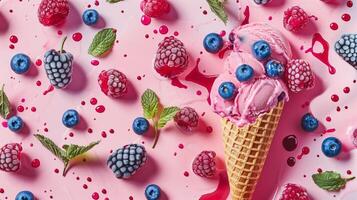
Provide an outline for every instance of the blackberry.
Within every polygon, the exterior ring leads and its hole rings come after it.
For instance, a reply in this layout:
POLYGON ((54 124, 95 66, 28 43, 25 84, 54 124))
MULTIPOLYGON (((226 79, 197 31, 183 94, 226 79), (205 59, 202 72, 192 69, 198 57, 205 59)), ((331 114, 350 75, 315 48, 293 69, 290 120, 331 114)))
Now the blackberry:
POLYGON ((141 145, 137 144, 128 144, 123 147, 118 149, 110 155, 107 161, 107 166, 113 171, 117 178, 122 179, 120 178, 126 179, 130 177, 135 174, 138 169, 144 165, 147 159, 145 147, 141 145))
POLYGON ((259 5, 263 5, 267 4, 272 0, 254 0, 255 3, 259 5))
POLYGON ((335 50, 337 54, 356 69, 357 69, 357 34, 345 34, 341 36, 341 37, 335 44, 335 50))
POLYGON ((61 50, 59 51, 52 49, 46 52, 44 56, 44 65, 48 79, 49 79, 51 84, 55 87, 61 89, 66 87, 70 82, 72 78, 72 64, 73 58, 72 54, 67 52, 63 50, 63 46, 67 37, 65 37, 62 43, 61 50))

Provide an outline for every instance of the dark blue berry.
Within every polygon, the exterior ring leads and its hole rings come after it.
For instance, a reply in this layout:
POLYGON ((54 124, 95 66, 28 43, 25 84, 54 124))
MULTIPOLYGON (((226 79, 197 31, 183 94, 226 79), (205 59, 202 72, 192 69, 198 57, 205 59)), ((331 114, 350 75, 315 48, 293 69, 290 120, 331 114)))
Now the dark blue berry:
POLYGON ((73 109, 70 109, 66 111, 63 115, 62 119, 62 123, 68 128, 72 128, 76 126, 79 122, 80 121, 80 117, 77 111, 73 109))
POLYGON ((150 125, 147 119, 142 117, 140 117, 136 118, 133 122, 132 127, 134 132, 139 135, 142 135, 147 132, 150 126, 150 125))
POLYGON ((16 195, 15 200, 35 200, 35 198, 32 192, 28 191, 22 191, 20 192, 16 195))
POLYGON ((307 132, 311 132, 317 129, 319 125, 319 122, 318 121, 312 114, 308 113, 304 115, 301 120, 301 127, 307 132))
POLYGON ((274 78, 277 78, 282 76, 284 72, 284 68, 283 66, 279 61, 275 60, 271 60, 267 62, 265 66, 265 69, 267 76, 274 78))
POLYGON ((235 75, 236 73, 236 78, 241 82, 247 81, 251 79, 252 78, 254 74, 254 70, 253 69, 250 65, 244 64, 242 65, 240 65, 236 70, 235 75))
POLYGON ((271 56, 271 48, 268 42, 267 42, 263 40, 260 40, 256 42, 252 45, 252 52, 254 56, 257 60, 264 60, 271 56))
POLYGON ((209 33, 204 39, 203 44, 206 51, 210 53, 218 53, 223 47, 223 43, 224 43, 222 38, 219 34, 215 33, 209 33))
POLYGON ((231 82, 225 82, 221 83, 221 84, 218 89, 219 94, 223 99, 228 100, 233 98, 236 92, 236 88, 234 84, 231 82))
POLYGON ((334 157, 338 155, 341 151, 342 147, 342 143, 337 138, 333 137, 328 137, 322 142, 322 146, 321 148, 323 153, 328 157, 334 157))
POLYGON ((93 9, 88 9, 86 10, 85 10, 82 16, 82 19, 85 24, 91 26, 91 25, 95 25, 98 21, 99 19, 99 15, 97 11, 93 9))
POLYGON ((11 68, 15 73, 19 74, 23 74, 27 72, 29 70, 31 62, 29 57, 26 54, 20 53, 18 54, 17 54, 12 57, 10 65, 11 65, 11 68))
POLYGON ((341 36, 341 37, 335 44, 335 50, 337 54, 356 69, 357 69, 357 34, 345 34, 341 36))
POLYGON ((160 187, 155 184, 151 184, 147 186, 145 190, 145 195, 147 200, 158 200, 160 197, 160 187))
POLYGON ((23 127, 23 121, 20 117, 16 116, 14 116, 10 118, 7 123, 8 123, 8 127, 11 131, 15 132, 19 132, 23 127))

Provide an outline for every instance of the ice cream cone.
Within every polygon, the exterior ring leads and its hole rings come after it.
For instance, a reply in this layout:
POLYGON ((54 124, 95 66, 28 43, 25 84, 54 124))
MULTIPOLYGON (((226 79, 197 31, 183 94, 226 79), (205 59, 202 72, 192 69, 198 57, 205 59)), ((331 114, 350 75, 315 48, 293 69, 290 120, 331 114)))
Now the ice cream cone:
POLYGON ((272 141, 284 106, 284 102, 281 102, 269 112, 259 117, 256 122, 242 127, 238 127, 226 119, 222 120, 225 151, 225 159, 230 186, 232 200, 251 200, 258 180, 264 165, 272 141))

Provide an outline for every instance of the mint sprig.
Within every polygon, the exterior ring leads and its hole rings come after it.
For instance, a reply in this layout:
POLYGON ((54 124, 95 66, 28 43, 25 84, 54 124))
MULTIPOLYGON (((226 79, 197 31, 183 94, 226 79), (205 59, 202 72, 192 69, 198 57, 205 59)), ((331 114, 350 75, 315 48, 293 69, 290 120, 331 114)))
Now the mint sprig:
POLYGON ((314 183, 322 189, 329 191, 338 191, 345 187, 345 186, 347 182, 352 180, 356 178, 354 177, 346 178, 342 178, 340 174, 336 172, 332 171, 326 171, 322 173, 317 173, 312 175, 312 176, 314 183))
POLYGON ((109 3, 116 3, 124 0, 105 0, 109 3))
POLYGON ((226 24, 228 20, 228 17, 225 11, 224 6, 223 4, 224 0, 206 0, 209 5, 212 12, 226 24))
POLYGON ((58 146, 50 139, 40 134, 35 134, 34 136, 39 140, 41 144, 59 159, 64 163, 63 176, 65 176, 67 172, 69 165, 70 161, 76 157, 81 155, 87 152, 95 146, 99 144, 101 142, 99 141, 93 142, 86 146, 81 146, 72 144, 68 145, 63 145, 63 149, 58 146))
POLYGON ((152 121, 152 124, 154 128, 155 134, 154 142, 152 148, 155 148, 157 144, 159 137, 160 133, 160 129, 165 127, 168 122, 171 121, 179 110, 179 108, 174 106, 167 107, 161 108, 163 107, 160 103, 158 97, 154 91, 150 89, 148 89, 142 94, 141 98, 141 102, 144 114, 144 117, 152 121))
POLYGON ((113 46, 116 39, 116 29, 112 28, 107 28, 98 32, 95 36, 88 50, 88 53, 93 56, 96 57, 100 57, 104 55, 111 50, 113 46))
POLYGON ((3 85, 0 91, 0 116, 5 119, 7 118, 7 117, 10 113, 10 107, 11 109, 10 103, 7 96, 6 95, 4 89, 4 85, 3 85))

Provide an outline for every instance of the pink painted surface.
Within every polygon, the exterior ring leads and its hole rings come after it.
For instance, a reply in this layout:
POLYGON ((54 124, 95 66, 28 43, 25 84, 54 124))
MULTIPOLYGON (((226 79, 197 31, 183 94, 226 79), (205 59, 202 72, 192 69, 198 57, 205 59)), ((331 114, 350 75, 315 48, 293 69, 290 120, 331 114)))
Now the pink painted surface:
POLYGON ((187 89, 173 86, 170 81, 157 78, 152 67, 152 61, 158 43, 167 35, 175 35, 183 41, 190 55, 190 68, 194 68, 199 57, 199 73, 211 77, 223 71, 223 60, 204 51, 202 44, 203 37, 210 32, 220 33, 224 30, 227 38, 232 28, 241 23, 247 23, 248 17, 246 6, 249 6, 249 22, 266 22, 281 30, 291 43, 295 57, 300 57, 309 61, 318 78, 315 89, 296 95, 292 95, 284 110, 282 119, 253 200, 270 199, 278 199, 277 194, 281 185, 290 182, 300 184, 307 188, 312 198, 316 200, 327 200, 334 199, 353 200, 357 194, 357 181, 349 182, 346 188, 338 193, 329 193, 321 190, 312 182, 311 175, 319 170, 337 170, 347 177, 347 170, 351 170, 352 176, 357 173, 357 153, 353 141, 356 136, 357 100, 357 71, 342 60, 333 50, 333 45, 342 33, 356 33, 357 5, 347 6, 346 1, 338 1, 333 4, 326 4, 318 0, 301 0, 297 1, 275 0, 268 6, 257 6, 250 0, 228 1, 226 8, 231 18, 226 27, 211 13, 205 0, 170 0, 172 7, 171 13, 163 19, 142 23, 142 14, 139 8, 139 1, 126 0, 117 4, 109 4, 104 1, 71 1, 70 15, 66 23, 59 27, 47 28, 38 23, 36 11, 40 1, 1 0, 0 5, 0 79, 5 85, 15 113, 23 118, 26 124, 25 129, 19 134, 11 133, 4 124, 0 128, 0 145, 11 142, 22 142, 24 150, 22 170, 17 174, 7 174, 0 171, 0 199, 13 199, 19 190, 32 190, 38 199, 92 199, 93 197, 101 199, 134 199, 143 200, 145 186, 150 183, 156 183, 162 187, 164 200, 200 199, 202 195, 217 191, 226 193, 219 176, 211 179, 206 179, 195 176, 191 170, 191 163, 195 156, 203 150, 215 150, 219 161, 219 168, 223 170, 223 146, 221 142, 220 118, 212 112, 207 102, 208 92, 205 87, 209 87, 192 78, 179 80, 187 89), (156 149, 151 149, 152 137, 139 137, 129 130, 133 119, 142 114, 139 98, 141 93, 148 87, 156 91, 159 95, 163 104, 194 107, 200 114, 204 113, 199 129, 189 134, 181 132, 172 123, 163 131, 156 149), (72 84, 65 90, 51 89, 40 61, 45 51, 51 48, 59 48, 60 41, 64 35, 70 36, 65 48, 74 55, 75 64, 72 84), (106 166, 105 162, 110 151, 129 143, 143 143, 148 147, 149 160, 147 165, 130 180, 117 180, 106 166), (102 143, 89 154, 84 165, 81 158, 72 168, 64 179, 59 172, 63 165, 58 161, 33 138, 34 133, 42 133, 55 140, 58 144, 71 143, 85 144, 101 138, 102 143), (125 73, 131 82, 128 95, 124 99, 113 100, 101 93, 96 78, 102 69, 115 68, 125 73), (105 58, 95 59, 86 53, 95 32, 104 27, 112 27, 118 30, 118 41, 109 55, 105 58), (282 18, 284 9, 297 4, 302 7, 311 15, 317 16, 318 20, 313 20, 303 32, 294 34, 283 29, 282 18), (345 145, 345 150, 342 155, 335 159, 327 158, 321 154, 320 146, 323 139, 329 136, 339 137, 345 145), (20 52, 28 53, 34 63, 29 73, 24 76, 17 75, 10 70, 9 61, 14 54, 20 52), (78 128, 71 130, 64 127, 61 123, 61 115, 70 107, 78 110, 83 120, 78 128), (304 133, 299 126, 300 117, 310 110, 321 122, 320 128, 313 133, 304 133), (98 10, 102 18, 98 26, 91 28, 81 23, 81 14, 89 5, 98 10), (316 42, 313 48, 314 54, 304 52, 311 47, 314 33, 319 33, 329 44, 331 50, 320 57, 323 45, 316 42), (298 142, 297 148, 290 152, 284 150, 282 143, 284 137, 291 134, 296 135, 298 142), (336 69, 336 74, 330 75, 324 55, 328 55, 328 63, 336 69), (288 166, 287 161, 289 157, 296 157, 296 164, 292 167, 288 166), (96 111, 96 106, 102 106, 106 109, 101 114, 96 111), (31 167, 34 159, 41 161, 37 168, 31 167), (303 151, 304 146, 309 149, 309 153, 297 158, 303 151), (347 13, 352 18, 345 22, 341 17, 347 13), (330 23, 338 23, 337 31, 330 28, 330 23), (338 95, 339 99, 336 103, 331 100, 331 95, 338 95), (348 93, 344 92, 345 87, 351 88, 348 93), (185 148, 179 149, 178 144, 183 144, 185 148), (19 105, 25 108, 16 111, 19 105))

